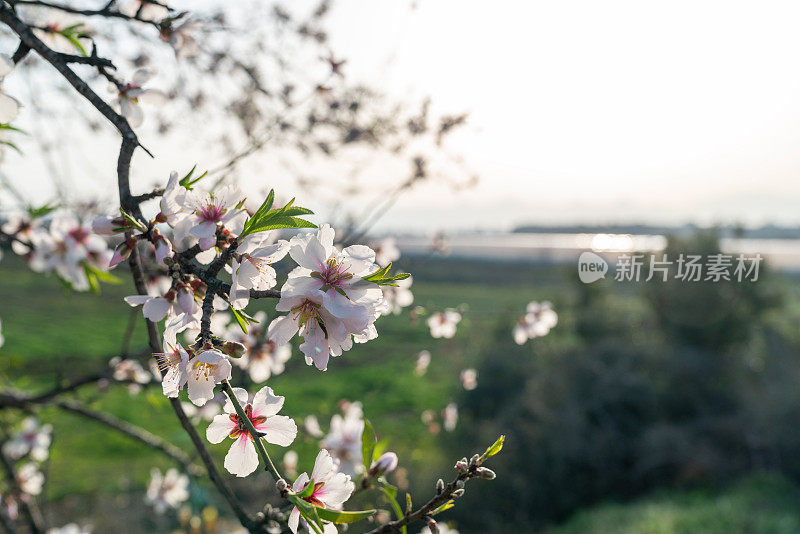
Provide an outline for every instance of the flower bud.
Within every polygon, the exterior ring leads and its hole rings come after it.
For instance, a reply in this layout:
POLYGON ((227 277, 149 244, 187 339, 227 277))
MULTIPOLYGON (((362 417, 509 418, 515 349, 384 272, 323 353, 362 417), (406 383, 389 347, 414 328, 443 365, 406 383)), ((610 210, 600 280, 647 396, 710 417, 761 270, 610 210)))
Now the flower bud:
POLYGON ((425 516, 424 518, 426 522, 431 534, 439 534, 438 524, 437 523, 434 519, 429 516, 425 516))
POLYGON ((437 480, 436 485, 436 493, 437 495, 441 494, 444 490, 445 488, 445 484, 444 482, 441 478, 437 480))
POLYGON ((461 489, 462 488, 465 486, 465 482, 464 480, 459 478, 456 483, 457 488, 461 489))
POLYGON ((465 492, 465 489, 463 488, 459 489, 456 489, 451 495, 456 498, 463 496, 465 492))
POLYGON ((493 470, 483 467, 481 467, 476 470, 476 474, 481 478, 489 480, 496 478, 496 474, 493 470))
POLYGON ((106 236, 115 235, 115 229, 127 226, 126 221, 120 217, 113 217, 105 215, 101 215, 93 219, 92 224, 92 231, 97 234, 106 236))
POLYGON ((233 358, 240 358, 244 353, 246 349, 241 343, 229 341, 222 344, 222 352, 233 358))
POLYGON ((480 455, 476 454, 470 459, 469 464, 469 466, 472 467, 480 465, 480 455))
POLYGON ((454 467, 458 470, 462 472, 466 472, 468 469, 468 463, 466 457, 464 457, 456 463, 454 467))
POLYGON ((288 485, 286 481, 281 478, 276 481, 276 487, 280 494, 281 493, 282 493, 288 489, 288 485))
POLYGON ((136 245, 137 239, 133 237, 127 239, 117 246, 109 263, 109 269, 114 267, 129 257, 136 245))
POLYGON ((395 452, 386 452, 377 459, 370 468, 368 473, 370 477, 377 477, 394 470, 398 464, 398 458, 395 452))

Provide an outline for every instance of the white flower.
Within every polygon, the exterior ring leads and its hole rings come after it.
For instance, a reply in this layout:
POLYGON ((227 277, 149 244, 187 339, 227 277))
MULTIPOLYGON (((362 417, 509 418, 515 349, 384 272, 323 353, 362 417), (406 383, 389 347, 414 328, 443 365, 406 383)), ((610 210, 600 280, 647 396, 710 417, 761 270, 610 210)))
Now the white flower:
POLYGON ((344 415, 334 414, 331 419, 329 433, 322 439, 322 447, 330 452, 331 456, 339 462, 338 471, 354 476, 363 470, 362 446, 361 439, 365 424, 361 404, 356 401, 347 405, 344 415))
POLYGON ((246 334, 236 325, 231 326, 226 335, 227 338, 242 344, 246 350, 240 358, 232 360, 238 367, 247 370, 252 381, 256 383, 264 382, 272 376, 281 374, 285 368, 285 363, 291 358, 291 347, 288 343, 277 347, 275 342, 268 340, 265 335, 266 331, 265 327, 266 315, 262 310, 253 316, 256 322, 250 325, 246 334))
POLYGON ((316 416, 312 414, 305 417, 303 422, 305 431, 313 437, 318 438, 322 437, 323 433, 319 424, 318 420, 316 416))
POLYGON ((35 463, 27 463, 20 468, 17 473, 17 482, 21 491, 27 494, 36 496, 40 494, 44 483, 44 476, 39 470, 35 463))
POLYGON ((184 187, 180 185, 180 178, 179 173, 172 171, 159 204, 160 212, 156 220, 159 222, 165 222, 173 226, 183 215, 184 209, 183 204, 187 191, 184 187))
POLYGON ((49 449, 52 439, 52 426, 49 424, 41 425, 35 417, 31 416, 24 419, 20 430, 14 434, 3 446, 3 452, 11 458, 15 460, 22 458, 28 453, 32 459, 40 462, 46 460, 49 454, 49 449))
POLYGON ((553 327, 557 326, 558 317, 550 302, 545 301, 541 303, 532 300, 527 306, 527 311, 526 315, 519 319, 512 332, 513 337, 515 342, 520 345, 524 344, 527 340, 547 335, 553 327))
POLYGON ((227 357, 215 348, 203 351, 188 362, 188 374, 187 387, 189 400, 199 407, 214 397, 214 386, 224 380, 231 379, 231 365, 227 357))
POLYGON ((456 404, 451 402, 447 405, 443 411, 442 416, 444 429, 449 432, 454 430, 457 424, 458 418, 458 409, 456 404))
MULTIPOLYGON (((236 397, 243 407, 246 414, 256 431, 262 434, 264 439, 270 443, 287 447, 294 441, 297 433, 297 426, 291 418, 277 414, 284 404, 284 397, 275 395, 271 387, 264 387, 254 395, 252 403, 248 403, 248 392, 241 388, 234 388, 236 397)), ((239 477, 244 477, 255 471, 258 466, 258 455, 252 438, 244 422, 240 421, 232 402, 228 398, 224 408, 225 413, 216 416, 207 429, 206 436, 210 443, 219 443, 227 437, 235 439, 225 458, 224 465, 229 472, 239 477)))
POLYGON ((291 272, 280 293, 290 296, 305 295, 315 291, 321 291, 324 295, 322 305, 332 315, 342 320, 350 332, 354 334, 362 333, 375 319, 375 309, 382 299, 382 293, 378 285, 363 281, 361 277, 367 275, 376 269, 374 251, 364 245, 353 245, 340 251, 333 245, 335 232, 328 224, 320 226, 317 232, 293 237, 290 242, 289 254, 299 266, 291 272))
POLYGON ((189 480, 187 476, 180 473, 177 469, 173 468, 169 469, 163 477, 159 469, 155 468, 151 470, 151 478, 147 490, 145 501, 147 504, 152 505, 158 514, 162 514, 169 508, 176 509, 189 498, 189 494, 188 490, 189 480))
POLYGON ((400 258, 401 253, 397 245, 396 239, 390 237, 382 240, 375 248, 375 253, 376 255, 375 262, 382 267, 384 267, 400 258))
POLYGON ((110 365, 114 368, 113 374, 113 378, 118 381, 126 381, 131 382, 128 387, 130 393, 135 394, 139 392, 141 388, 141 384, 146 384, 150 382, 151 378, 151 374, 143 368, 138 361, 130 359, 122 359, 115 357, 110 361, 110 365))
POLYGON ((83 47, 87 48, 91 40, 77 37, 77 35, 90 33, 90 29, 85 26, 81 18, 69 13, 56 9, 37 6, 25 6, 24 13, 24 18, 33 28, 33 33, 51 49, 57 52, 69 54, 82 53, 75 43, 66 36, 70 35, 76 37, 83 47))
POLYGON ((61 527, 57 527, 48 529, 47 534, 91 534, 92 530, 91 526, 81 526, 75 523, 70 523, 61 527))
MULTIPOLYGON (((303 499, 317 507, 339 510, 355 490, 355 486, 348 475, 336 471, 334 461, 327 451, 323 449, 318 454, 310 477, 304 472, 297 478, 292 486, 293 492, 301 492, 308 484, 313 484, 314 489, 311 495, 303 499)), ((295 507, 291 512, 288 519, 288 527, 296 534, 300 525, 300 511, 295 507)), ((325 534, 337 532, 336 527, 331 524, 325 524, 325 534)))
POLYGON ((188 353, 174 338, 174 333, 170 334, 168 329, 165 333, 163 344, 163 353, 157 353, 153 355, 157 363, 159 372, 162 374, 162 386, 163 394, 170 398, 177 398, 179 390, 187 383, 189 376, 189 363, 190 357, 188 353))
MULTIPOLYGON (((7 234, 16 236, 19 240, 31 242, 36 234, 47 233, 41 226, 39 218, 31 218, 27 211, 19 211, 10 213, 5 222, 0 226, 0 230, 7 234)), ((29 247, 17 241, 12 241, 11 246, 12 250, 20 256, 24 256, 32 251, 29 247)))
POLYGON ((467 390, 474 390, 477 386, 477 370, 470 368, 461 371, 460 375, 460 379, 463 387, 467 390))
POLYGON ((131 81, 122 85, 121 87, 111 86, 110 90, 117 92, 118 96, 111 103, 112 107, 124 117, 126 118, 131 126, 135 128, 141 125, 144 119, 144 115, 139 105, 141 103, 145 103, 153 105, 163 105, 166 101, 167 97, 162 91, 151 89, 143 89, 144 84, 154 75, 154 71, 147 69, 138 69, 133 75, 131 81))
POLYGON ((169 327, 179 332, 188 328, 199 328, 199 324, 202 313, 202 308, 191 286, 179 283, 162 296, 144 295, 135 295, 124 297, 125 302, 133 307, 141 305, 144 317, 153 322, 158 322, 166 318, 169 327))
MULTIPOLYGON (((0 123, 5 124, 9 123, 18 116, 21 105, 19 101, 4 92, 0 89, 0 123)), ((4 77, 12 71, 14 67, 14 63, 10 57, 4 54, 0 54, 0 85, 4 77)))
POLYGON ((428 318, 427 323, 430 329, 431 336, 435 338, 445 338, 449 339, 454 337, 457 328, 457 324, 461 321, 461 314, 452 309, 448 309, 443 312, 437 312, 433 314, 428 318))
POLYGON ((326 370, 330 355, 337 356, 352 347, 351 333, 342 321, 330 314, 322 305, 324 294, 320 291, 311 291, 308 295, 296 296, 288 296, 282 295, 276 307, 276 311, 290 313, 279 317, 270 322, 268 333, 269 339, 279 346, 286 345, 297 332, 305 341, 299 347, 305 356, 306 363, 315 365, 320 370, 326 370))
POLYGON ((136 17, 142 20, 155 21, 159 21, 169 15, 169 9, 157 3, 153 3, 142 0, 125 0, 120 3, 120 11, 125 14, 132 17, 136 17))
POLYGON ((388 315, 391 313, 397 315, 401 313, 402 309, 411 305, 414 299, 413 294, 410 290, 413 281, 410 275, 408 278, 396 281, 397 286, 386 285, 380 286, 383 294, 383 303, 379 306, 379 310, 382 315, 388 315))
POLYGON ((288 242, 282 240, 276 243, 271 243, 271 236, 264 233, 259 233, 248 235, 237 248, 231 263, 232 275, 231 303, 235 309, 243 309, 249 302, 250 289, 265 290, 274 287, 277 281, 277 273, 271 265, 284 257, 288 251, 288 242))
POLYGON ((197 56, 199 49, 199 43, 195 35, 202 27, 202 23, 187 19, 175 27, 162 29, 160 33, 161 40, 170 43, 178 60, 197 56))
POLYGON ((186 234, 198 240, 201 250, 205 251, 210 249, 216 245, 217 239, 216 235, 218 226, 222 226, 231 235, 238 235, 241 231, 247 216, 245 210, 235 208, 244 198, 241 192, 232 185, 228 185, 213 193, 201 193, 194 190, 186 192, 184 196, 184 211, 187 215, 186 219, 182 221, 182 225, 175 227, 176 239, 181 240, 185 238, 186 234))
POLYGON ((414 371, 417 376, 423 376, 427 371, 429 365, 431 361, 431 356, 430 352, 426 350, 423 350, 418 353, 414 371))

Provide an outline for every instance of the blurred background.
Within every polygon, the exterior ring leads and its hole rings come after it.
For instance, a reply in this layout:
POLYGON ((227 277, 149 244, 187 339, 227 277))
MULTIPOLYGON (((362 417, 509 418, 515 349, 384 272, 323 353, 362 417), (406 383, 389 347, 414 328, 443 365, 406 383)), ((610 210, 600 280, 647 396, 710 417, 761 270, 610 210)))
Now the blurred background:
MULTIPOLYGON (((401 253, 394 266, 413 275, 413 304, 378 321, 379 338, 337 357, 324 375, 306 367, 296 348, 284 371, 268 383, 288 399, 284 411, 301 421, 314 414, 325 432, 344 400, 363 403, 365 416, 399 456, 401 468, 388 479, 421 502, 432 494, 436 479, 466 452, 479 452, 500 434, 507 434, 505 449, 492 460, 498 480, 474 483, 459 504, 440 518, 460 532, 633 533, 800 533, 800 211, 800 132, 799 5, 791 2, 491 2, 224 2, 205 0, 172 4, 202 23, 197 54, 180 58, 151 28, 129 27, 118 21, 88 19, 85 27, 124 77, 143 66, 158 71, 147 84, 168 94, 166 105, 145 108, 140 138, 156 158, 137 152, 132 171, 135 192, 164 184, 170 170, 209 169, 209 183, 237 183, 256 207, 268 189, 315 210, 314 222, 334 224, 340 238, 379 245, 390 237, 401 253), (614 280, 613 258, 638 251, 669 255, 760 254, 763 258, 757 281, 683 281, 672 266, 668 279, 614 280), (550 302, 559 320, 548 334, 517 342, 511 334, 531 302, 550 302), (578 278, 578 256, 592 250, 612 260, 612 275, 587 285, 578 278), (462 314, 454 338, 434 339, 426 322, 430 314, 450 308, 462 314), (429 365, 420 364, 420 351, 429 351, 429 365)), ((104 286, 101 295, 63 293, 59 280, 34 273, 10 253, 0 263, 0 309, 5 343, 0 350, 0 378, 12 387, 36 392, 147 344, 143 323, 121 298, 134 292, 130 283, 104 286)), ((4 81, 3 90, 23 101, 18 131, 7 134, 20 151, 6 148, 2 171, 1 209, 52 202, 108 214, 116 207, 116 135, 45 66, 31 56, 4 81)), ((169 532, 185 528, 185 517, 153 515, 143 501, 151 467, 171 467, 163 457, 88 420, 48 407, 38 417, 54 426, 50 458, 45 464, 44 512, 57 523, 82 520, 104 533, 124 523, 126 532, 169 532)), ((146 387, 135 396, 120 386, 78 393, 80 399, 190 449, 189 442, 158 388, 146 387)), ((225 504, 211 489, 193 486, 186 514, 228 514, 225 504)), ((308 470, 319 439, 305 430, 294 448, 308 470)), ((235 486, 242 494, 267 476, 260 472, 235 486)), ((0 46, 12 54, 17 42, 6 31, 0 46)), ((85 71, 100 93, 106 82, 85 71)), ((211 447, 220 463, 227 449, 211 447)), ((55 17, 44 9, 30 17, 55 17)))

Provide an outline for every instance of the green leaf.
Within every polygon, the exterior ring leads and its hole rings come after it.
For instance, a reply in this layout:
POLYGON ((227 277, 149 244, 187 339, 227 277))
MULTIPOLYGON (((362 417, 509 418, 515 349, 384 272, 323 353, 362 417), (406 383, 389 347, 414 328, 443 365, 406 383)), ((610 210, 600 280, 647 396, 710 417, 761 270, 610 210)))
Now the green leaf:
POLYGON ((290 200, 284 207, 280 208, 272 209, 274 198, 274 190, 270 190, 270 192, 265 200, 252 216, 246 220, 242 231, 239 238, 241 240, 248 235, 259 232, 278 229, 289 228, 316 228, 316 225, 304 219, 297 217, 297 215, 305 215, 314 213, 311 210, 293 205, 294 199, 290 200))
POLYGON ((245 335, 248 331, 247 326, 248 323, 240 311, 236 310, 230 304, 229 306, 232 314, 237 323, 245 335))
POLYGON ((453 507, 455 502, 451 499, 446 502, 438 507, 428 515, 433 516, 437 514, 447 510, 453 507))
POLYGON ((320 519, 337 524, 353 523, 370 517, 376 513, 376 510, 344 511, 340 511, 324 508, 315 507, 320 519))
POLYGON ((187 189, 187 190, 191 190, 193 186, 197 183, 202 179, 208 175, 208 171, 204 172, 196 178, 192 179, 194 173, 198 165, 196 165, 179 181, 179 185, 187 189))
POLYGON ((41 207, 35 208, 32 206, 28 206, 28 211, 29 215, 33 218, 39 217, 47 214, 57 209, 58 205, 54 203, 52 206, 49 202, 41 207))
POLYGON ((306 520, 313 531, 318 534, 322 534, 322 522, 317 512, 317 508, 313 506, 298 496, 290 494, 287 498, 290 502, 296 506, 302 517, 306 520))
POLYGON ((375 446, 377 439, 374 432, 374 428, 369 421, 365 419, 364 422, 364 429, 362 433, 362 458, 365 469, 369 469, 372 463, 375 446))
POLYGON ((363 278, 363 280, 380 285, 397 286, 396 281, 407 279, 411 275, 408 273, 398 273, 394 275, 388 275, 392 265, 390 262, 390 264, 382 268, 363 278))
POLYGON ((480 457, 480 462, 482 462, 488 458, 499 453, 502 449, 504 442, 505 436, 501 435, 480 457))
POLYGON ((88 264, 84 264, 84 271, 88 281, 90 289, 93 293, 98 294, 100 293, 100 287, 99 282, 96 275, 92 271, 89 267, 88 264))

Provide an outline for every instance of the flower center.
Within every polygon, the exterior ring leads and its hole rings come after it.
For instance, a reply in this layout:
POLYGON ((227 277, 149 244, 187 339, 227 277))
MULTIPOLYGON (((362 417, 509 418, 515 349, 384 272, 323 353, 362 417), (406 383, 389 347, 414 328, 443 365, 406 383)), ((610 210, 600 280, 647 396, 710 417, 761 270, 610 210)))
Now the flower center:
POLYGON ((345 265, 341 258, 336 257, 327 260, 322 271, 312 272, 312 276, 323 281, 323 291, 332 288, 339 289, 343 286, 345 281, 353 278, 353 274, 348 272, 349 266, 345 265))
POLYGON ((158 368, 161 373, 165 373, 170 370, 176 368, 182 360, 179 350, 176 348, 170 353, 160 353, 154 354, 158 368))
POLYGON ((226 211, 224 207, 210 203, 203 206, 202 209, 198 212, 198 216, 204 221, 208 221, 217 223, 221 221, 222 217, 226 211))
MULTIPOLYGON (((314 484, 314 489, 311 494, 303 499, 310 504, 318 507, 325 508, 324 504, 318 497, 321 489, 324 485, 324 482, 318 482, 314 484)), ((309 482, 305 484, 304 489, 308 486, 309 482)))
MULTIPOLYGON (((229 415, 230 420, 237 426, 230 431, 229 435, 231 438, 236 439, 243 435, 247 436, 251 440, 253 439, 248 430, 245 422, 239 418, 238 414, 234 413, 229 415)), ((267 418, 264 416, 252 416, 252 404, 246 404, 245 411, 247 417, 253 425, 255 427, 265 422, 267 418)))
POLYGON ((81 243, 85 242, 89 234, 83 227, 77 227, 68 232, 68 235, 73 238, 76 242, 81 243))
POLYGON ((194 366, 195 375, 197 381, 202 380, 207 381, 216 382, 215 377, 215 371, 217 367, 217 364, 215 364, 204 362, 197 362, 194 366))

